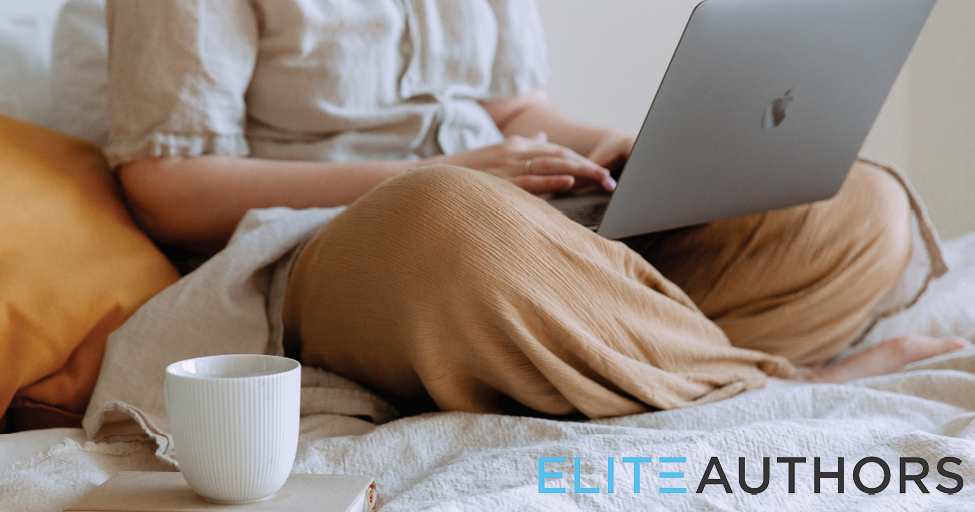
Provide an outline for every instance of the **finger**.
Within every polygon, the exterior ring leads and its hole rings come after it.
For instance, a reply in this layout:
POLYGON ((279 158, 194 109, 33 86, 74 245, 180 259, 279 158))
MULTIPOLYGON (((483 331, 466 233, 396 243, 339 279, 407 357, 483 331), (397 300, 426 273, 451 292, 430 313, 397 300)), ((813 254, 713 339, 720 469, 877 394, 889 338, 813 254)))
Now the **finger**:
POLYGON ((539 157, 531 159, 531 174, 547 176, 552 175, 570 175, 580 179, 591 180, 597 182, 601 182, 609 176, 609 171, 592 163, 591 161, 585 160, 569 159, 561 157, 539 157))
POLYGON ((618 148, 610 146, 608 147, 598 147, 589 155, 589 159, 597 165, 607 167, 621 156, 618 148))
POLYGON ((512 135, 506 136, 506 142, 518 145, 523 145, 535 143, 548 143, 547 133, 543 131, 540 131, 531 137, 527 137, 519 135, 512 135))
POLYGON ((542 157, 532 160, 531 173, 538 175, 570 175, 582 180, 597 182, 607 191, 611 192, 615 190, 617 183, 610 175, 609 170, 593 165, 591 161, 585 160, 566 159, 558 157, 542 157))
POLYGON ((564 192, 572 189, 575 184, 575 179, 571 176, 564 175, 556 176, 523 175, 511 179, 511 182, 528 192, 532 194, 539 194, 557 192, 564 192))
POLYGON ((620 162, 624 162, 630 155, 632 147, 628 142, 624 140, 617 143, 617 144, 604 147, 598 147, 589 155, 589 159, 598 165, 607 168, 611 168, 615 165, 619 165, 620 162))
POLYGON ((524 159, 541 157, 545 156, 558 157, 583 161, 590 161, 587 158, 566 147, 552 143, 528 139, 523 147, 517 148, 517 156, 524 159))
POLYGON ((570 174, 579 178, 601 182, 611 175, 609 170, 596 164, 590 160, 562 147, 556 146, 555 150, 544 148, 536 152, 525 152, 522 156, 515 158, 516 162, 523 162, 527 160, 531 160, 530 174, 550 175, 563 174, 570 174))

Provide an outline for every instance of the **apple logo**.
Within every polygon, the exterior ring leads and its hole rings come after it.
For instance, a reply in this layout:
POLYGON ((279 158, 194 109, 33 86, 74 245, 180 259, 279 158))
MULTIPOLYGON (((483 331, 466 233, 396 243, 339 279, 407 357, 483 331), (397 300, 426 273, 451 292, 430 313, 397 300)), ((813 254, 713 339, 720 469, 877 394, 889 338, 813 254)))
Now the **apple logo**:
POLYGON ((769 129, 777 127, 784 121, 786 115, 786 110, 789 105, 795 99, 791 95, 793 88, 790 88, 783 96, 775 99, 766 110, 762 118, 762 129, 769 129))

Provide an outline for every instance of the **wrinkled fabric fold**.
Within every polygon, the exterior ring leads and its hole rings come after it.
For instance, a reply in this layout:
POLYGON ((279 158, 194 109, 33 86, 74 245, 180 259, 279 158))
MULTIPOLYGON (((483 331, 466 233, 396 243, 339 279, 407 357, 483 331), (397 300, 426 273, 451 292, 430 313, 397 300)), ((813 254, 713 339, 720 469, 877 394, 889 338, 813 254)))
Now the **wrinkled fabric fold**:
POLYGON ((475 171, 445 167, 412 171, 373 190, 320 230, 298 255, 288 286, 284 312, 286 336, 300 341, 302 360, 363 383, 406 410, 425 407, 476 412, 534 412, 549 415, 581 414, 594 418, 713 402, 764 385, 767 376, 788 377, 795 371, 790 361, 811 365, 838 353, 852 340, 882 296, 893 287, 911 255, 910 212, 904 189, 880 169, 861 163, 854 167, 843 190, 832 200, 652 236, 644 257, 620 242, 609 241, 576 224, 539 199, 502 180, 475 171))

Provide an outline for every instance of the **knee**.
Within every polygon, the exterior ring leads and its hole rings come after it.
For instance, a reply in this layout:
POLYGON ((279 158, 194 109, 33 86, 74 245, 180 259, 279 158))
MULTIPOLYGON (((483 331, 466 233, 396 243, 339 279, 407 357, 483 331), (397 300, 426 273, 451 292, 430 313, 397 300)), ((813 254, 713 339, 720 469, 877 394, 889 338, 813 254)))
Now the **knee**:
POLYGON ((408 216, 414 220, 411 225, 449 231, 449 226, 464 223, 467 227, 511 220, 521 212, 528 211, 533 203, 541 201, 504 180, 485 173, 455 166, 437 165, 408 171, 384 182, 359 200, 349 209, 367 211, 370 216, 408 216))
MULTIPOLYGON (((492 177, 484 173, 454 166, 438 165, 413 169, 388 180, 362 198, 364 202, 375 201, 380 198, 385 202, 391 202, 411 211, 424 210, 441 211, 445 203, 458 203, 452 207, 480 201, 483 196, 490 195, 492 187, 499 184, 487 181, 492 177)), ((504 182, 494 178, 495 182, 504 182)))
POLYGON ((853 167, 847 182, 841 192, 851 204, 847 207, 853 217, 850 224, 857 226, 858 238, 863 245, 862 250, 864 255, 871 255, 876 259, 879 266, 892 274, 895 281, 911 259, 913 240, 912 217, 909 197, 903 186, 888 172, 871 164, 858 161, 853 167))
POLYGON ((383 183, 379 188, 384 189, 391 188, 396 190, 408 192, 433 191, 442 193, 456 191, 462 192, 475 184, 483 182, 489 175, 485 173, 461 167, 446 165, 431 165, 433 166, 419 167, 406 171, 383 183))
POLYGON ((415 273, 415 268, 407 268, 411 264, 425 265, 429 262, 442 260, 443 252, 465 247, 472 231, 480 225, 491 223, 478 222, 477 215, 492 192, 492 184, 479 172, 448 166, 436 166, 408 171, 385 181, 348 206, 346 210, 323 226, 302 249, 298 261, 308 267, 354 269, 361 280, 369 276, 391 282, 415 273))

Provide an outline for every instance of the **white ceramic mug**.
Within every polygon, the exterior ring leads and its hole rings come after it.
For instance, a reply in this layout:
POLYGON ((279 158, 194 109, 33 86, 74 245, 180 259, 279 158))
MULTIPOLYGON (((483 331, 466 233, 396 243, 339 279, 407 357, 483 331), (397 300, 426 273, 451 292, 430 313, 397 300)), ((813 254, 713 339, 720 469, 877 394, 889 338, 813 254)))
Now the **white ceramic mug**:
POLYGON ((289 477, 295 459, 299 429, 300 395, 300 363, 288 358, 258 355, 223 355, 185 360, 169 365, 166 370, 165 401, 180 470, 192 489, 208 501, 224 504, 240 504, 263 500, 277 492, 289 477))

